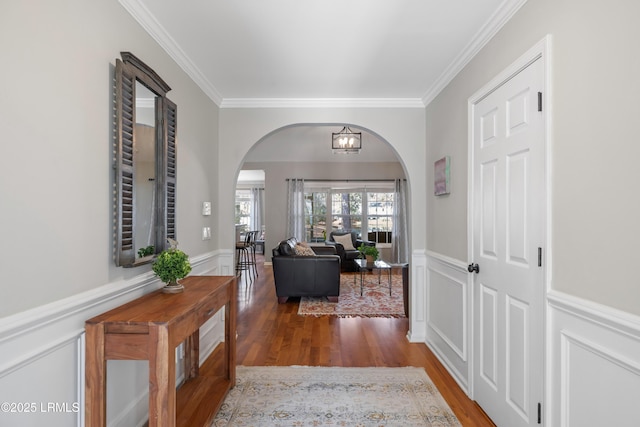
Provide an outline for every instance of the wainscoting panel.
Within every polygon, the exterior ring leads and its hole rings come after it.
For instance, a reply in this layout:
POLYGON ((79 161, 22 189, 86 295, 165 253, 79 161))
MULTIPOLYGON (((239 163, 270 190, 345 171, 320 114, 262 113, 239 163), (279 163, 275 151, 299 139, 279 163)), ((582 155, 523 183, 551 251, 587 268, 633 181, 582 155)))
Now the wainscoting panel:
POLYGON ((224 328, 225 308, 223 307, 216 313, 200 328, 200 365, 206 360, 216 347, 219 344, 224 341, 224 328))
POLYGON ((469 382, 471 365, 470 360, 470 342, 471 336, 470 321, 470 297, 467 267, 462 262, 429 251, 427 265, 427 293, 426 297, 427 315, 427 333, 426 342, 453 376, 463 390, 469 394, 469 382))
POLYGON ((234 261, 235 253, 233 250, 223 250, 218 253, 217 262, 218 260, 218 268, 219 274, 224 276, 229 275, 235 275, 235 265, 234 261))
POLYGON ((547 378, 549 406, 545 412, 546 425, 568 427, 591 426, 640 426, 638 407, 640 400, 640 318, 614 309, 557 292, 551 292, 548 297, 549 307, 550 332, 548 337, 549 355, 547 378))
POLYGON ((6 370, 0 380, 0 401, 3 406, 0 412, 0 426, 70 426, 79 425, 81 414, 81 397, 78 388, 79 380, 78 375, 79 333, 70 335, 60 340, 52 341, 50 348, 43 347, 31 353, 30 359, 24 359, 19 368, 6 370), (28 370, 31 381, 25 383, 24 370, 28 370))
POLYGON ((425 342, 426 338, 426 274, 427 258, 423 250, 413 250, 410 265, 409 294, 409 311, 410 325, 407 338, 410 342, 425 342))
MULTIPOLYGON (((151 271, 128 280, 111 283, 75 296, 5 318, 0 326, 0 402, 3 406, 0 412, 0 426, 41 427, 84 426, 84 323, 88 319, 157 289, 162 285, 151 271)), ((143 426, 148 416, 148 361, 109 361, 107 367, 108 384, 107 393, 108 426, 113 427, 143 426)), ((201 347, 202 357, 206 357, 224 338, 224 308, 207 321, 201 330, 201 347)), ((220 268, 218 254, 214 252, 191 258, 193 275, 215 275, 220 268)), ((177 358, 182 359, 179 346, 177 358)))

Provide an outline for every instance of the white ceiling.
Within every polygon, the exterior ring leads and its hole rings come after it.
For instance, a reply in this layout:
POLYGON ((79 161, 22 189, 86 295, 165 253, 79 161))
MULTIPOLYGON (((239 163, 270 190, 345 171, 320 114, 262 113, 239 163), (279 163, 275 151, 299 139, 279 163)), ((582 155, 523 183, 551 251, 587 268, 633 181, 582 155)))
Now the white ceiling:
POLYGON ((304 100, 311 102, 322 100, 366 100, 395 104, 428 103, 515 12, 527 0, 180 0, 119 0, 123 5, 212 99, 221 107, 254 102, 304 100))
MULTIPOLYGON (((290 106, 367 106, 424 108, 527 0, 165 0, 118 0, 219 107, 290 106)), ((397 157, 387 142, 363 131, 363 148, 359 155, 336 155, 330 150, 331 132, 338 132, 342 126, 299 126, 285 129, 268 136, 249 152, 244 161, 340 161, 373 162, 396 161, 397 157)))

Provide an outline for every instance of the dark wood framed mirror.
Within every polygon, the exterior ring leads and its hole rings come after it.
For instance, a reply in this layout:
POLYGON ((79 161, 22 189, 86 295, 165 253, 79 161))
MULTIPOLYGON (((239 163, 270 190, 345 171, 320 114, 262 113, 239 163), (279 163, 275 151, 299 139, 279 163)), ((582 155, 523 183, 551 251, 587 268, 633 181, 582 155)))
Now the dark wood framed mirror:
POLYGON ((151 68, 129 52, 121 52, 121 59, 116 58, 115 79, 115 211, 114 258, 117 266, 132 267, 148 263, 168 246, 167 239, 176 240, 175 216, 176 210, 177 159, 176 142, 177 106, 165 96, 171 89, 151 68))

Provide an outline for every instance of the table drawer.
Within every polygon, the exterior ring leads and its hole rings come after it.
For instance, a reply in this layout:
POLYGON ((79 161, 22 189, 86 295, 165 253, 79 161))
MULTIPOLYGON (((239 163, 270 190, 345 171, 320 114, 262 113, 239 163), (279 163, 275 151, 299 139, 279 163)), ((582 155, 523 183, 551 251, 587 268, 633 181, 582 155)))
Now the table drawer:
POLYGON ((214 315, 225 303, 230 298, 225 294, 223 295, 217 295, 213 298, 208 299, 201 307, 199 307, 195 315, 196 320, 198 324, 202 324, 214 315))

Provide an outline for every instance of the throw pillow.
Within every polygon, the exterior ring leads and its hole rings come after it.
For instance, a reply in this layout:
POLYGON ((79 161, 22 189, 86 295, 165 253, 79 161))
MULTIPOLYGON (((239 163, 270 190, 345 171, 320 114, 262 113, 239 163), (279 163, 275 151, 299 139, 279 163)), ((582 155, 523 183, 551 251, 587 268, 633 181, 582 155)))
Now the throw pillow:
POLYGON ((356 249, 353 245, 351 238, 351 234, 347 234, 343 235, 334 235, 333 237, 334 241, 342 245, 343 246, 345 250, 356 250, 356 249))
POLYGON ((303 256, 315 256, 315 252, 309 247, 307 247, 299 243, 295 245, 295 251, 296 255, 303 256))

